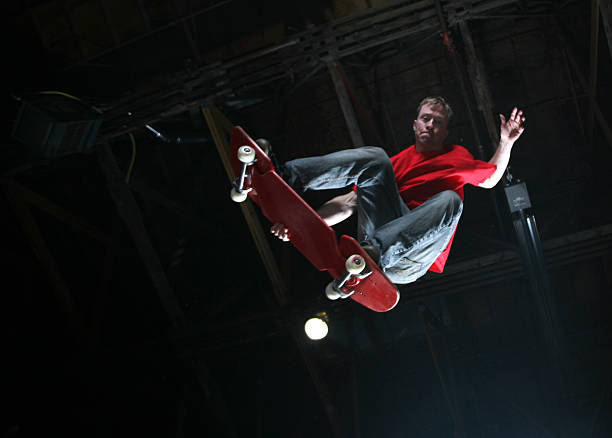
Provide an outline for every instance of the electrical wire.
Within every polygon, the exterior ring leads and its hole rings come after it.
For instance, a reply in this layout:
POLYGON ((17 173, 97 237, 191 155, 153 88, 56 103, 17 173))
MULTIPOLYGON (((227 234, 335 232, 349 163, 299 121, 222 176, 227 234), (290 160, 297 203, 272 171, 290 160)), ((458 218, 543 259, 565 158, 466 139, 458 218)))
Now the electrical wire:
MULTIPOLYGON (((132 148, 132 154, 130 162, 128 169, 126 173, 125 183, 129 184, 131 176, 135 162, 136 154, 136 144, 135 139, 132 133, 128 133, 131 142, 132 148)), ((58 95, 66 97, 80 102, 85 103, 82 99, 65 92, 53 90, 47 90, 36 93, 42 95, 58 95)), ((96 107, 92 105, 89 106, 99 114, 103 114, 103 111, 96 107)))
MULTIPOLYGON (((45 95, 59 95, 84 103, 83 100, 77 97, 67 93, 60 91, 56 91, 53 90, 49 91, 44 91, 38 92, 38 94, 45 95)), ((104 113, 98 108, 92 105, 89 105, 92 109, 100 114, 104 113)))

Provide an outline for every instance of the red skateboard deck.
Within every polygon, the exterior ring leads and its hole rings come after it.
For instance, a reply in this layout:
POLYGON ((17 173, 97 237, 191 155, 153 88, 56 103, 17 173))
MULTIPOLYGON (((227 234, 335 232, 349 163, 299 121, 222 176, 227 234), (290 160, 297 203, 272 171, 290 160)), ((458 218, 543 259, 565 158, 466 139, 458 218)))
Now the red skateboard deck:
POLYGON ((242 128, 237 126, 232 132, 230 152, 232 165, 239 179, 245 166, 244 190, 249 190, 248 195, 261 209, 265 217, 273 223, 283 223, 290 233, 290 240, 297 250, 319 270, 328 272, 336 282, 349 278, 344 264, 351 255, 358 254, 365 258, 366 266, 365 271, 372 272, 364 278, 350 277, 341 291, 351 293, 350 298, 374 311, 383 312, 390 310, 396 305, 399 299, 399 291, 367 254, 355 239, 346 235, 342 235, 339 242, 335 231, 276 173, 272 161, 246 133, 242 128), (238 149, 246 145, 255 152, 255 161, 247 166, 238 159, 238 149))

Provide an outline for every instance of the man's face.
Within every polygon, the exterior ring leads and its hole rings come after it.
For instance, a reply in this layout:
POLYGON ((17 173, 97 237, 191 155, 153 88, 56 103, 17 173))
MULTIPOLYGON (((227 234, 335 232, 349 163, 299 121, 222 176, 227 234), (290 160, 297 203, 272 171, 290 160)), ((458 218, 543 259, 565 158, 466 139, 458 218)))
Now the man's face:
POLYGON ((444 142, 449 132, 447 128, 448 120, 448 115, 443 105, 433 104, 424 104, 421 109, 417 118, 413 123, 413 128, 415 135, 417 149, 433 151, 442 149, 444 142))

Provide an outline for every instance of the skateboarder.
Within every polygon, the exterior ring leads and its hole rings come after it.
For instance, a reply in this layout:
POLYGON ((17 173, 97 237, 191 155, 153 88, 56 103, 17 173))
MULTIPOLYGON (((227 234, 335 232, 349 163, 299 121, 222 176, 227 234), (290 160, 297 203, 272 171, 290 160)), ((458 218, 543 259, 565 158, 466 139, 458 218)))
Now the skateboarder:
MULTIPOLYGON (((351 191, 327 202, 317 211, 330 226, 348 218, 356 211, 358 215, 358 239, 394 284, 412 283, 428 271, 442 272, 449 253, 452 241, 463 207, 463 185, 470 184, 484 188, 494 188, 506 170, 513 145, 523 132, 525 119, 523 112, 514 107, 508 120, 500 113, 500 139, 498 147, 489 162, 477 160, 462 146, 444 144, 449 132, 448 124, 452 116, 452 109, 445 99, 439 96, 424 98, 418 106, 413 126, 415 143, 390 159, 382 148, 364 147, 345 150, 318 157, 302 158, 286 162, 279 170, 284 179, 297 191, 332 189, 354 187, 351 191)), ((290 240, 291 236, 283 224, 274 224, 270 231, 282 240, 290 240)))

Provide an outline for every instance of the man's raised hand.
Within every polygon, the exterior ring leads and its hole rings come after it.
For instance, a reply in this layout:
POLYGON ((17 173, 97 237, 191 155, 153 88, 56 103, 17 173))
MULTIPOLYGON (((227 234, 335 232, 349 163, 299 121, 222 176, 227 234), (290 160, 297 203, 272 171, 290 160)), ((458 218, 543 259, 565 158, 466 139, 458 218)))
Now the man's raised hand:
POLYGON ((526 119, 523 115, 523 111, 514 107, 507 121, 503 114, 500 114, 500 141, 506 143, 512 144, 520 137, 524 130, 524 123, 526 119))

